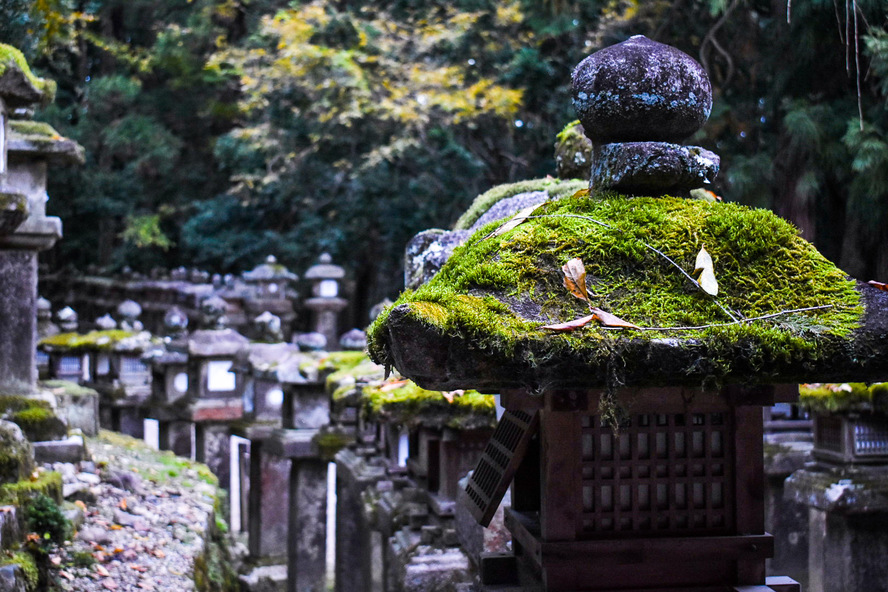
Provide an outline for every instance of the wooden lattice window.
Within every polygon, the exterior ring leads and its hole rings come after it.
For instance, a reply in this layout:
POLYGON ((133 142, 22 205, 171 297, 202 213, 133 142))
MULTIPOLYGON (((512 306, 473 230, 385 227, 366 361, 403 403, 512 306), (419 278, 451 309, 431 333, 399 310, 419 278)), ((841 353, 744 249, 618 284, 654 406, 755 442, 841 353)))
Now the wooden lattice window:
POLYGON ((689 534, 732 534, 734 527, 733 417, 729 412, 680 414, 639 414, 622 424, 616 437, 610 425, 603 425, 598 416, 583 416, 582 421, 582 523, 581 534, 584 538, 689 534))
POLYGON ((501 418, 476 467, 468 481, 466 492, 471 503, 470 510, 477 521, 484 526, 488 526, 512 480, 527 450, 528 444, 538 428, 538 413, 530 413, 519 410, 506 410, 501 418))

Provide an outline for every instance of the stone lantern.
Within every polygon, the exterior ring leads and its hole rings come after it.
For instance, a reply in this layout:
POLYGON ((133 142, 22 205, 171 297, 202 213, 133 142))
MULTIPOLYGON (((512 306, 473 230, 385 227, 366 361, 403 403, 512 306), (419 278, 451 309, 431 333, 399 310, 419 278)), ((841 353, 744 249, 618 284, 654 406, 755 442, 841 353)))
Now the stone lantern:
POLYGON ((190 456, 192 447, 191 438, 191 422, 181 417, 177 407, 179 402, 185 399, 189 392, 188 360, 186 334, 188 318, 184 311, 175 306, 168 310, 164 317, 164 329, 167 336, 166 351, 158 352, 149 359, 152 375, 151 384, 152 388, 150 416, 158 421, 159 447, 163 450, 171 450, 181 456, 190 456))
POLYGON ((499 221, 484 225, 434 277, 382 314, 369 330, 369 351, 376 363, 393 366, 426 390, 471 389, 500 394, 504 414, 467 484, 463 500, 480 523, 487 525, 510 485, 512 505, 505 512, 513 553, 478 558, 484 591, 511 584, 522 590, 713 590, 799 590, 797 582, 765 576, 765 560, 773 554, 773 538, 764 531, 762 407, 798 398, 797 383, 854 375, 865 381, 888 375, 888 294, 850 279, 798 235, 796 228, 766 211, 683 197, 713 178, 718 158, 704 149, 679 144, 705 121, 712 103, 709 82, 701 67, 685 54, 640 36, 589 56, 574 72, 574 98, 582 124, 594 147, 589 194, 541 203, 530 215, 501 212, 499 221))
POLYGON ((279 318, 285 339, 289 339, 291 326, 296 317, 291 298, 293 293, 291 286, 298 279, 298 275, 291 272, 272 255, 269 255, 264 262, 251 271, 243 273, 243 279, 248 287, 248 295, 244 300, 244 307, 247 318, 254 318, 267 312, 279 318))
POLYGON ((37 253, 52 247, 61 236, 61 222, 57 217, 46 217, 46 185, 48 167, 62 164, 80 164, 84 161, 83 148, 75 142, 62 137, 49 125, 28 120, 34 105, 51 103, 55 88, 54 82, 34 77, 21 53, 8 45, 0 44, 0 279, 0 317, 3 321, 3 329, 0 333, 0 381, 33 390, 37 376, 35 357, 36 347, 37 253))
POLYGON ((327 349, 331 351, 337 349, 337 315, 347 305, 347 301, 339 296, 341 281, 345 274, 343 268, 333 264, 331 256, 327 253, 323 253, 319 258, 318 263, 307 270, 304 278, 312 282, 312 298, 305 300, 305 306, 313 312, 314 323, 313 330, 324 335, 327 340, 327 349))

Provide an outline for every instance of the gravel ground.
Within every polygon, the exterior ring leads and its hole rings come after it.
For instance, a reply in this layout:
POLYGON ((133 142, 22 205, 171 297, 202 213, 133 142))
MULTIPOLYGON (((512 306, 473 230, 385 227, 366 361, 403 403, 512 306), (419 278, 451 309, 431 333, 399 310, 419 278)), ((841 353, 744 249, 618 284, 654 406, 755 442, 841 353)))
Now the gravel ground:
POLYGON ((54 590, 85 592, 157 590, 167 592, 186 592, 194 589, 194 559, 203 554, 209 529, 216 519, 213 508, 217 490, 214 477, 205 466, 165 453, 152 450, 137 440, 104 431, 99 438, 87 441, 93 461, 74 464, 54 463, 51 468, 63 474, 66 501, 74 502, 82 511, 83 523, 77 526, 74 538, 52 556, 54 590))

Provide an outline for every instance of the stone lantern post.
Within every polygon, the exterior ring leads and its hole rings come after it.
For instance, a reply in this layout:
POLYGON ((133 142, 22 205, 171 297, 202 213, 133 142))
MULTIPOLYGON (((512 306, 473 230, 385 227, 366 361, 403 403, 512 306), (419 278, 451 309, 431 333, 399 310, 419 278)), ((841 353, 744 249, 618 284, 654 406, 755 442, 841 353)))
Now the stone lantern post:
POLYGON ((47 124, 30 121, 31 108, 37 104, 46 104, 52 100, 55 86, 53 82, 34 77, 21 53, 8 45, 0 44, 0 279, 0 317, 3 321, 3 328, 0 332, 0 382, 30 389, 34 388, 37 376, 35 357, 36 349, 37 253, 52 247, 62 234, 61 220, 46 216, 46 184, 48 167, 60 164, 83 164, 83 148, 75 142, 62 137, 47 124))
POLYGON ((333 264, 331 256, 327 253, 323 253, 320 257, 317 264, 306 270, 305 279, 312 281, 312 298, 305 300, 305 306, 313 312, 313 331, 323 334, 327 338, 327 351, 332 351, 338 348, 337 314, 347 305, 347 301, 339 296, 341 281, 345 274, 343 268, 333 264))
POLYGON ((594 149, 589 193, 544 202, 531 213, 500 212, 500 221, 486 224, 431 279, 380 316, 369 330, 369 353, 378 364, 391 365, 426 390, 471 389, 500 394, 505 412, 466 486, 464 500, 479 522, 487 524, 510 485, 512 505, 504 511, 513 553, 479 557, 482 589, 585 591, 798 591, 799 585, 788 578, 765 577, 765 560, 773 554, 773 538, 764 529, 762 407, 798 398, 797 383, 840 376, 869 380, 888 374, 888 294, 852 280, 798 236, 796 228, 766 211, 685 197, 714 177, 719 158, 703 148, 680 144, 706 121, 712 103, 709 82, 700 65, 680 51, 638 36, 589 56, 573 73, 574 103, 594 149))

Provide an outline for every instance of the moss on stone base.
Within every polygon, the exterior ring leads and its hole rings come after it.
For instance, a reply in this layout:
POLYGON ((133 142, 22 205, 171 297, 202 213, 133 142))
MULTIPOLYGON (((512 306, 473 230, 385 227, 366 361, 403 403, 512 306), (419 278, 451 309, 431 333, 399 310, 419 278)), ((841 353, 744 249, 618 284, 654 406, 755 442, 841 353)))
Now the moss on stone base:
POLYGON ((495 404, 493 396, 482 394, 472 390, 447 394, 453 401, 448 400, 442 392, 423 389, 411 381, 404 380, 373 384, 363 388, 363 408, 365 413, 372 418, 410 426, 422 425, 430 427, 449 427, 457 429, 469 429, 492 426, 495 422, 495 404))
POLYGON ((48 402, 19 395, 0 395, 0 417, 11 421, 19 426, 26 437, 32 441, 42 441, 58 439, 64 437, 67 433, 67 429, 63 421, 56 416, 48 402))
POLYGON ((0 43, 0 77, 6 74, 9 68, 14 68, 20 70, 30 85, 42 95, 42 102, 48 105, 54 98, 57 87, 55 81, 48 79, 43 79, 38 77, 33 74, 24 56, 21 51, 14 47, 6 44, 0 43))
POLYGON ((0 566, 11 565, 16 565, 20 568, 23 575, 27 592, 31 592, 37 589, 39 581, 39 570, 33 555, 24 551, 13 552, 10 556, 0 558, 0 566))
POLYGON ((62 478, 59 473, 52 471, 38 473, 35 477, 23 479, 17 482, 0 486, 0 502, 13 504, 25 507, 30 499, 40 494, 44 495, 52 499, 59 505, 62 501, 62 478))
MULTIPOLYGON (((397 302, 410 318, 449 338, 462 339, 495 358, 532 368, 567 353, 595 367, 628 361, 620 356, 630 342, 671 339, 678 346, 704 343, 711 359, 705 360, 707 377, 719 381, 740 364, 745 373, 778 361, 785 367, 829 359, 859 325, 864 311, 854 282, 801 237, 795 227, 768 211, 736 205, 667 197, 590 196, 582 191, 570 198, 545 203, 524 223, 498 237, 485 238, 502 223, 492 223, 477 231, 450 259, 432 280, 413 292, 404 293, 397 302), (584 303, 566 291, 560 267, 575 256, 584 260, 592 304, 638 326, 656 330, 609 329, 593 323, 573 332, 551 332, 541 326, 568 321, 590 314, 584 303), (716 301, 742 319, 779 313, 777 317, 735 324, 718 305, 646 244, 661 251, 688 273, 693 273, 696 255, 703 245, 713 258, 720 290, 716 301), (785 315, 782 311, 821 306, 828 308, 785 315)), ((391 307, 372 324, 368 336, 371 357, 379 363, 391 363, 385 327, 391 307)), ((673 368, 670 373, 701 373, 693 368, 673 368)))

